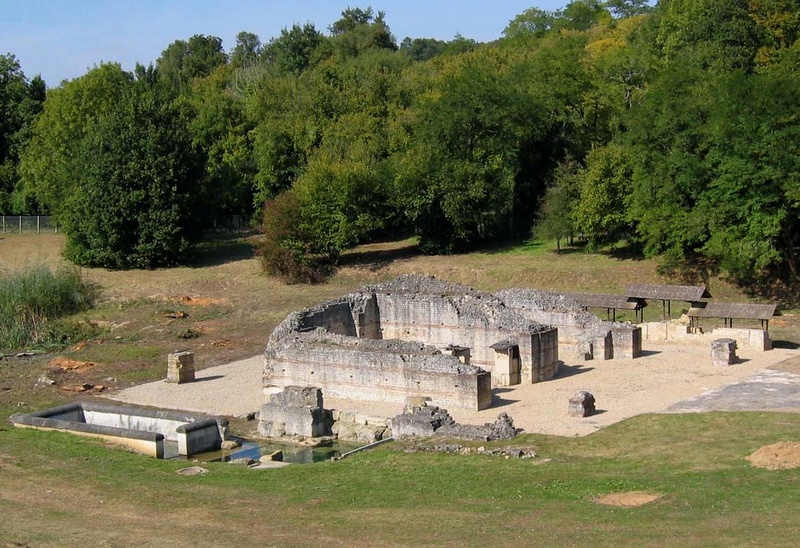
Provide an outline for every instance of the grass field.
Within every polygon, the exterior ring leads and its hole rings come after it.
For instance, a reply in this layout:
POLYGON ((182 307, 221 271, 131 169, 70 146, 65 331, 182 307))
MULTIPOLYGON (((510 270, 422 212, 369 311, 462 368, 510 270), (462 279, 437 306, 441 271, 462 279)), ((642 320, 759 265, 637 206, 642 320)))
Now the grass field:
MULTIPOLYGON (((495 457, 402 452, 395 446, 332 463, 259 471, 212 463, 206 476, 182 477, 174 472, 187 463, 160 462, 63 434, 22 431, 0 422, 0 546, 303 545, 586 545, 793 545, 800 529, 795 520, 800 507, 797 470, 771 471, 754 468, 743 458, 763 445, 782 440, 800 441, 800 414, 740 413, 728 414, 641 416, 580 439, 525 435, 513 444, 534 447, 540 456, 526 461, 495 457), (594 501, 603 494, 641 490, 661 497, 636 508, 605 506, 594 501)), ((367 245, 346 255, 341 270, 324 286, 287 286, 262 275, 252 254, 256 236, 222 236, 206 243, 192 266, 148 271, 81 270, 85 279, 100 286, 100 299, 96 308, 72 318, 93 333, 88 340, 28 358, 7 358, 0 361, 0 416, 74 400, 77 394, 63 389, 86 383, 116 388, 164 377, 167 352, 179 349, 194 350, 200 368, 260 354, 273 327, 291 311, 339 296, 364 284, 409 272, 430 274, 485 290, 522 286, 581 291, 622 292, 628 283, 669 282, 656 274, 656 261, 623 259, 610 254, 589 255, 574 250, 557 256, 549 245, 534 244, 451 257, 420 257, 411 240, 367 245), (53 364, 57 356, 86 363, 81 368, 65 369, 53 364), (43 375, 57 382, 53 386, 36 381, 43 375)), ((55 235, 17 235, 0 238, 0 272, 33 264, 60 265, 63 238, 55 235)), ((773 324, 772 337, 791 343, 800 343, 796 316, 791 312, 773 324)), ((709 289, 719 300, 743 300, 743 293, 723 280, 713 279, 709 289)))

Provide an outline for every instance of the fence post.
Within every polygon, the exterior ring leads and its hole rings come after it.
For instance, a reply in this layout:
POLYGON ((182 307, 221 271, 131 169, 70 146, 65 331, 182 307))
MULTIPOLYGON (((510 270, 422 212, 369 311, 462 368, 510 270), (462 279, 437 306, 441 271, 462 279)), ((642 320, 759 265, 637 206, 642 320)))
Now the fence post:
POLYGON ((22 216, 20 216, 18 217, 19 221, 19 234, 22 234, 22 216))
POLYGON ((40 216, 37 215, 37 234, 40 234, 40 216))
POLYGON ((5 233, 5 220, 6 218, 4 214, 2 217, 2 232, 5 233))

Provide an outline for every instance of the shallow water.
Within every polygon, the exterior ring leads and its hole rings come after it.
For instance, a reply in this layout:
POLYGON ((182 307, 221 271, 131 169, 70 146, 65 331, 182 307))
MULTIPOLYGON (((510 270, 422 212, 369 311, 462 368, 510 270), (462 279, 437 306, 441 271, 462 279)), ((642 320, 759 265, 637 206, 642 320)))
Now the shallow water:
POLYGON ((309 447, 277 443, 264 440, 252 440, 241 438, 233 438, 242 442, 242 446, 231 450, 221 450, 198 454, 190 457, 181 456, 177 454, 177 443, 165 443, 165 458, 179 460, 186 460, 204 462, 227 462, 231 460, 243 458, 250 458, 257 461, 261 456, 270 454, 279 450, 283 452, 283 461, 296 464, 310 464, 330 460, 338 457, 343 453, 357 448, 363 444, 333 441, 323 446, 309 447))

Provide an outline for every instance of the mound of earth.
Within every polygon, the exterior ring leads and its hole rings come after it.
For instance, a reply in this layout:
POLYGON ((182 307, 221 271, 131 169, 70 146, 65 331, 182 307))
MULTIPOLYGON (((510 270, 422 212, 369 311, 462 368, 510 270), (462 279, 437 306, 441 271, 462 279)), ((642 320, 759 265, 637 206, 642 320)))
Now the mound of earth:
POLYGON ((622 507, 637 507, 654 501, 660 498, 660 495, 652 494, 639 491, 633 491, 621 493, 612 493, 598 497, 594 500, 599 504, 622 507))
POLYGON ((796 442, 780 442, 775 444, 764 446, 745 458, 754 466, 771 470, 790 469, 800 467, 800 443, 796 442))

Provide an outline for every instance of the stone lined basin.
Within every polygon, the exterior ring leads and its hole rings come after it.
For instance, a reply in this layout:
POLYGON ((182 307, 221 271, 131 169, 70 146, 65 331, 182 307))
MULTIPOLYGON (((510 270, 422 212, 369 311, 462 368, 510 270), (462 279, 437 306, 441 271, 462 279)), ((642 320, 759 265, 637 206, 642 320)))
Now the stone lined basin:
POLYGON ((28 414, 15 414, 9 418, 16 427, 66 431, 73 434, 100 438, 110 442, 128 447, 138 452, 157 458, 165 458, 165 446, 177 446, 177 454, 187 456, 219 449, 227 434, 228 420, 193 413, 153 408, 143 408, 126 405, 85 402, 76 402, 28 414))

